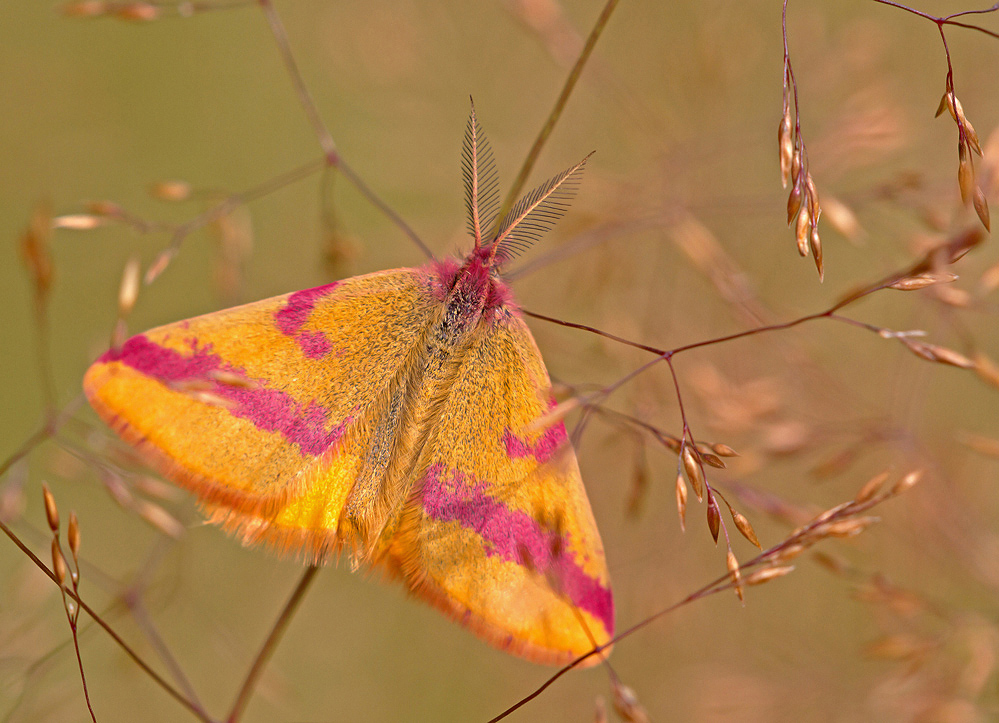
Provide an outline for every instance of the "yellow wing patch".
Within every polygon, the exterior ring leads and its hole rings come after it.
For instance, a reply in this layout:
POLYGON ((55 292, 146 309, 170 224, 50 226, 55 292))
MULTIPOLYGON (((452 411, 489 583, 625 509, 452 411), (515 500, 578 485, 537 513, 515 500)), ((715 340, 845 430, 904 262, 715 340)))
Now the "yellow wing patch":
POLYGON ((432 435, 429 463, 402 516, 399 533, 387 541, 390 562, 400 570, 412 590, 476 632, 492 644, 540 663, 566 663, 613 637, 613 604, 603 549, 572 450, 561 421, 542 432, 524 432, 549 409, 550 382, 530 332, 519 316, 501 308, 468 352, 432 435))
POLYGON ((257 532, 266 521, 275 540, 291 542, 280 529, 319 534, 316 550, 336 529, 336 522, 353 483, 355 467, 365 451, 364 427, 355 423, 397 373, 437 303, 426 290, 426 278, 417 270, 398 270, 372 274, 164 326, 135 337, 101 357, 87 372, 83 386, 94 409, 127 441, 135 445, 165 475, 194 491, 223 518, 228 510, 257 532))

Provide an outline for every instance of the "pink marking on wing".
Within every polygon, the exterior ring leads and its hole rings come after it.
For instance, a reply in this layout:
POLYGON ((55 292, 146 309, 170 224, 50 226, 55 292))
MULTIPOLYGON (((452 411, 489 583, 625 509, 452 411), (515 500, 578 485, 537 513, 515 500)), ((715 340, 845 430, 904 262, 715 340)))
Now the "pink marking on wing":
POLYGON ((560 421, 550 427, 533 443, 513 434, 509 427, 504 431, 503 440, 508 457, 515 459, 529 456, 533 456, 541 463, 547 462, 554 454, 560 445, 564 443, 567 438, 564 423, 560 421))
MULTIPOLYGON (((266 387, 257 381, 261 386, 243 387, 215 382, 210 391, 233 404, 227 411, 234 416, 248 420, 261 430, 280 433, 290 442, 297 445, 303 455, 318 456, 337 443, 343 434, 349 418, 338 424, 330 424, 330 413, 325 407, 313 401, 303 405, 283 391, 266 387)), ((229 364, 213 353, 210 345, 200 348, 192 340, 192 354, 188 355, 156 344, 143 335, 130 338, 120 349, 113 349, 104 354, 99 361, 105 363, 117 361, 143 374, 166 383, 208 379, 211 372, 219 370, 246 376, 244 370, 229 364)))
POLYGON ((301 332, 295 337, 306 356, 313 359, 321 359, 331 352, 332 346, 326 336, 321 332, 301 332))
POLYGON ((275 323, 281 333, 294 338, 306 356, 313 359, 321 359, 329 353, 332 347, 329 341, 321 331, 302 331, 302 327, 306 324, 317 303, 339 286, 339 281, 333 283, 297 292, 290 295, 282 308, 275 312, 275 323))
POLYGON ((614 609, 611 591, 598 580, 587 574, 577 563, 569 551, 571 547, 565 537, 559 542, 556 535, 524 512, 508 508, 500 501, 488 494, 488 485, 484 482, 476 482, 457 470, 451 470, 449 476, 441 463, 429 467, 423 482, 422 504, 429 518, 444 522, 456 522, 483 538, 485 553, 519 565, 530 565, 537 569, 549 571, 562 587, 562 591, 573 604, 600 620, 609 636, 614 634, 614 609), (553 549, 563 550, 561 554, 553 555, 553 549))
POLYGON ((290 295, 282 308, 275 313, 275 321, 280 331, 285 335, 292 336, 296 334, 306 322, 313 311, 316 304, 324 297, 328 295, 339 286, 339 281, 325 285, 296 292, 290 295))

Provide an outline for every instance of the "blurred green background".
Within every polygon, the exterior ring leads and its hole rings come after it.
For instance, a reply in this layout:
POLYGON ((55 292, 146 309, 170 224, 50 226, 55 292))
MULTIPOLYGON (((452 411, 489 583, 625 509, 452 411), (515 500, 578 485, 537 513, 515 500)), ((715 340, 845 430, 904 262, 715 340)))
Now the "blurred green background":
MULTIPOLYGON (((773 321, 823 309, 847 289, 903 265, 929 243, 974 222, 957 200, 954 123, 931 117, 944 88, 945 60, 933 24, 870 2, 793 3, 788 24, 806 140, 818 189, 853 208, 864 232, 851 239, 823 222, 827 277, 821 286, 785 226, 775 135, 781 111, 782 52, 779 3, 625 1, 618 7, 528 186, 533 186, 595 150, 574 208, 553 232, 522 257, 513 287, 524 307, 656 345, 675 346, 747 328, 747 319, 710 279, 722 255, 700 265, 682 250, 684 222, 697 218, 734 270, 729 275, 773 321)), ((789 333, 711 347, 676 360, 695 435, 740 449, 744 457, 710 478, 752 520, 765 547, 780 541, 788 529, 737 495, 746 485, 815 512, 847 499, 876 471, 928 470, 918 489, 878 510, 885 520, 855 541, 824 545, 855 572, 837 576, 805 559, 787 579, 750 590, 744 607, 729 593, 684 608, 617 645, 611 662, 657 721, 990 720, 996 715, 998 559, 996 462, 957 443, 959 431, 997 437, 996 392, 965 371, 935 366, 858 329, 818 322, 789 333), (857 600, 876 572, 913 592, 913 609, 857 600), (866 656, 864 646, 885 636, 908 636, 915 653, 866 656), (841 456, 844 464, 822 477, 814 469, 841 456)), ((50 3, 20 0, 0 6, 0 293, 3 357, 0 457, 11 455, 41 424, 42 401, 32 289, 16 249, 34 207, 47 199, 56 214, 79 213, 92 201, 111 200, 143 219, 181 223, 222 193, 245 191, 321 155, 259 9, 252 7, 142 22, 67 19, 50 3), (181 178, 202 194, 194 201, 171 204, 149 196, 150 183, 181 178)), ((471 94, 506 184, 513 179, 601 6, 599 2, 297 2, 277 3, 306 84, 346 162, 440 255, 466 250, 459 154, 471 94)), ((145 574, 144 607, 211 713, 222 716, 301 567, 239 544, 204 524, 187 496, 160 503, 191 527, 178 543, 114 503, 91 466, 49 441, 0 481, 12 501, 21 487, 27 507, 5 511, 14 530, 48 560, 40 482, 49 483, 63 512, 78 511, 84 542, 83 593, 156 668, 163 665, 115 596, 145 574)), ((320 574, 259 685, 245 721, 486 720, 543 683, 549 671, 496 652, 435 612, 341 564, 320 574)), ((193 233, 159 281, 143 289, 128 325, 133 331, 350 275, 422 262, 420 251, 341 177, 332 190, 339 242, 351 258, 331 265, 318 175, 262 197, 230 218, 253 251, 237 268, 221 262, 218 228, 193 233)), ((683 535, 673 505, 674 456, 599 419, 589 426, 577 451, 611 566, 621 630, 724 574, 724 553, 713 545, 692 499, 683 535), (625 514, 636 479, 648 482, 638 517, 625 514)), ((0 543, 0 721, 89 720, 58 594, 12 544, 0 543)), ((123 265, 133 255, 150 264, 170 238, 113 224, 89 231, 55 231, 50 360, 60 405, 78 398, 84 369, 108 344, 123 265)), ((972 293, 971 309, 950 307, 927 294, 880 293, 849 314, 887 327, 927 329, 933 342, 999 357, 993 299, 975 284, 997 255, 988 245, 961 262, 959 287, 972 293)), ((191 719, 100 631, 87 625, 80 640, 95 710, 100 721, 191 719)), ((587 334, 531 322, 553 379, 586 388, 611 384, 648 357, 587 334)), ((949 32, 957 92, 985 144, 999 117, 995 83, 999 44, 978 34, 949 32)), ((609 694, 600 669, 567 675, 511 720, 592 720, 595 697, 609 694)), ((668 372, 661 367, 620 390, 609 405, 679 435, 680 424, 668 372)), ((76 446, 104 450, 109 435, 84 405, 63 434, 76 446)), ((739 559, 753 557, 751 545, 735 539, 739 559)))

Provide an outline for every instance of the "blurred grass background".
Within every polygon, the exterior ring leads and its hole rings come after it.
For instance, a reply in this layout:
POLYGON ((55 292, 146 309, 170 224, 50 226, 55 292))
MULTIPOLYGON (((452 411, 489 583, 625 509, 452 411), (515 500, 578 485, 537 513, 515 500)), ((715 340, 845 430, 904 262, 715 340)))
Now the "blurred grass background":
MULTIPOLYGON (((954 123, 932 117, 944 87, 945 61, 933 25, 874 3, 815 2, 791 6, 789 32, 812 170, 820 189, 853 207, 865 232, 852 242, 823 222, 827 273, 822 286, 785 227, 775 139, 781 107, 780 5, 772 2, 672 4, 627 0, 617 9, 528 186, 533 186, 596 149, 572 212, 520 262, 549 261, 518 277, 513 287, 524 307, 668 348, 748 326, 675 243, 682 219, 696 218, 716 239, 776 321, 822 309, 847 289, 905 264, 923 244, 973 221, 957 200, 954 123), (902 172, 920 178, 918 187, 887 197, 902 172)), ((710 477, 723 492, 745 484, 818 511, 849 498, 874 472, 927 468, 923 485, 879 510, 885 521, 854 541, 825 546, 858 572, 839 577, 805 560, 788 579, 750 590, 745 608, 728 594, 683 609, 618 645, 611 662, 656 720, 742 721, 989 720, 996 714, 997 592, 999 581, 996 463, 955 443, 959 429, 997 437, 996 394, 967 372, 931 365, 860 330, 819 323, 794 331, 701 350, 676 360, 695 435, 744 452, 730 470, 710 477), (921 605, 909 616, 855 598, 875 572, 911 589, 921 605), (918 658, 870 659, 863 646, 886 634, 903 633, 930 646, 918 658), (819 480, 812 471, 856 444, 856 461, 819 480)), ((0 269, 4 351, 0 457, 6 458, 40 425, 42 408, 30 284, 17 258, 17 242, 37 202, 48 198, 56 214, 80 212, 89 201, 109 200, 148 220, 186 221, 203 203, 170 204, 149 197, 151 182, 179 178, 204 191, 240 192, 321 155, 259 11, 253 7, 143 23, 67 19, 48 3, 20 1, 0 7, 0 237, 7 239, 0 269)), ((306 83, 346 161, 440 254, 466 250, 459 152, 471 93, 506 184, 514 177, 600 7, 600 2, 299 2, 277 4, 306 83)), ((147 610, 211 712, 221 716, 301 569, 202 526, 190 498, 165 504, 192 527, 178 544, 114 504, 93 471, 50 441, 0 483, 23 483, 27 507, 12 525, 47 560, 40 483, 47 480, 64 512, 78 510, 84 542, 83 594, 151 661, 157 659, 114 596, 133 576, 148 571, 147 610)), ((486 720, 534 689, 549 671, 494 651, 432 610, 341 565, 321 573, 258 688, 245 720, 486 720)), ((645 467, 634 436, 594 422, 577 450, 611 567, 621 630, 724 573, 724 555, 713 546, 693 502, 681 535, 673 506, 674 457, 648 444, 645 467), (634 479, 645 468, 649 485, 639 517, 624 514, 634 479)), ((253 244, 237 296, 247 301, 324 283, 335 276, 421 263, 420 251, 341 178, 333 190, 339 227, 357 253, 345 266, 325 263, 319 180, 315 175, 249 205, 253 244)), ((0 544, 0 717, 10 722, 88 720, 58 593, 12 545, 0 544)), ((135 254, 148 266, 170 239, 113 225, 86 232, 56 231, 51 321, 53 375, 60 404, 77 398, 83 370, 108 345, 123 264, 135 254)), ((188 717, 100 632, 91 626, 82 633, 84 663, 99 720, 175 721, 188 717)), ((144 290, 128 323, 133 331, 221 308, 215 235, 192 234, 162 278, 144 290)), ((926 328, 934 342, 999 357, 993 298, 963 312, 912 294, 883 293, 849 315, 894 328, 926 328)), ((531 322, 552 376, 566 383, 604 386, 646 360, 644 356, 585 334, 531 322)), ((994 82, 999 46, 982 36, 950 31, 957 92, 984 142, 999 118, 994 82)), ((564 677, 512 720, 591 720, 594 697, 608 694, 604 672, 594 669, 564 677)), ((612 397, 611 406, 680 434, 668 372, 662 367, 612 397)), ((765 547, 780 540, 788 530, 733 494, 729 497, 751 518, 765 547)), ((960 263, 967 289, 996 256, 988 245, 960 263)), ((104 432, 86 407, 77 415, 96 429, 76 436, 97 447, 104 432)), ((737 556, 751 558, 749 543, 734 541, 737 556)))

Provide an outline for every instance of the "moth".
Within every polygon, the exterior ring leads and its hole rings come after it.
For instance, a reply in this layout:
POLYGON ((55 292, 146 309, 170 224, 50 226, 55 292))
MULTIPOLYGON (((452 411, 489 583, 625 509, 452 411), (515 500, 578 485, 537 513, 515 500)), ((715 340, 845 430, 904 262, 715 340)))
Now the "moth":
POLYGON ((164 476, 195 494, 211 519, 249 545, 261 543, 315 565, 349 554, 355 565, 380 570, 497 648, 539 663, 564 664, 613 638, 614 606, 603 548, 564 422, 549 413, 554 405, 550 380, 536 343, 500 273, 505 263, 555 224, 575 193, 586 158, 523 197, 497 224, 498 180, 490 147, 477 121, 473 105, 466 129, 462 161, 472 250, 465 259, 434 260, 421 267, 380 271, 166 325, 136 336, 103 354, 87 371, 83 387, 92 406, 104 421, 164 476))

